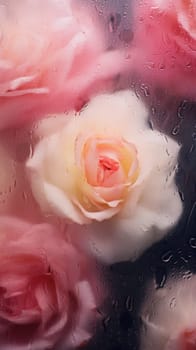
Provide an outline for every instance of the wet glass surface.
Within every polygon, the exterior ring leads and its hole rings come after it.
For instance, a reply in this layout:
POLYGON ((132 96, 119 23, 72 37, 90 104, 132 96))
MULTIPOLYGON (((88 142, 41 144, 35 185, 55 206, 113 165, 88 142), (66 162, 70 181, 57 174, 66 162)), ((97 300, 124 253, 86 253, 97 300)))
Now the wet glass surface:
MULTIPOLYGON (((143 324, 142 309, 148 296, 149 282, 155 293, 167 287, 168 280, 177 276, 181 279, 191 279, 196 272, 196 102, 185 93, 175 93, 160 83, 154 80, 148 81, 148 76, 136 73, 133 68, 116 75, 113 91, 129 89, 134 91, 140 101, 144 102, 148 109, 148 124, 151 130, 158 130, 181 145, 178 161, 178 167, 176 175, 176 182, 183 206, 183 213, 177 224, 158 242, 149 247, 134 261, 119 262, 108 265, 101 262, 96 263, 101 271, 103 287, 109 291, 104 301, 97 310, 99 319, 95 334, 89 342, 81 345, 84 350, 156 350, 153 348, 143 349, 141 338, 143 324)), ((43 218, 36 204, 32 193, 28 188, 28 179, 22 172, 23 165, 32 155, 35 148, 34 129, 27 124, 18 128, 12 127, 1 131, 1 142, 3 146, 1 159, 4 160, 4 151, 8 152, 12 159, 4 162, 0 184, 3 188, 0 199, 0 215, 6 215, 22 216, 27 220, 38 222, 42 222, 43 218), (10 199, 7 193, 13 193, 17 196, 17 204, 10 199), (17 171, 20 175, 18 179, 16 175, 17 171)), ((140 1, 120 0, 80 0, 84 6, 95 11, 99 22, 104 31, 108 52, 116 49, 125 50, 129 61, 132 53, 127 54, 127 50, 131 49, 135 37, 134 20, 133 20, 135 8, 140 1)), ((46 221, 55 225, 64 226, 67 225, 53 214, 44 217, 46 221)), ((72 294, 71 299, 73 308, 76 302, 72 294)), ((145 39, 147 43, 149 37, 148 32, 145 39)), ((61 349, 57 344, 54 349, 61 349)), ((159 69, 167 70, 167 66, 159 69)), ((181 84, 185 83, 182 76, 181 84)), ((47 286, 53 282, 46 282, 47 286)))

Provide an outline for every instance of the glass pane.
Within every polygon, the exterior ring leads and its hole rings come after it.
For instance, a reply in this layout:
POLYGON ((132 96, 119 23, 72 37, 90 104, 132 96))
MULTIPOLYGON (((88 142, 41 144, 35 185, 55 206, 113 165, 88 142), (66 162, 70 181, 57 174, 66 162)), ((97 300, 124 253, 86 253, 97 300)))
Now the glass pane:
POLYGON ((196 260, 196 84, 196 1, 185 0, 0 0, 0 239, 0 348, 12 350, 67 350, 81 348, 87 350, 196 350, 195 290, 196 286, 195 268, 196 260))

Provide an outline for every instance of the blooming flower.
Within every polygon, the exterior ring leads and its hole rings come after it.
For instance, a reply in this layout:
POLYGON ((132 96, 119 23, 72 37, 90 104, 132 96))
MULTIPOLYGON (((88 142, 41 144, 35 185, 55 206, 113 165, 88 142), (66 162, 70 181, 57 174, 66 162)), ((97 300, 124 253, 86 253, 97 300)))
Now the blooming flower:
POLYGON ((147 1, 143 0, 135 3, 134 35, 134 39, 131 45, 131 58, 132 70, 139 74, 143 81, 150 83, 154 86, 158 85, 169 90, 171 93, 194 99, 196 98, 195 90, 196 76, 196 58, 195 54, 196 44, 196 5, 194 1, 190 0, 151 0, 147 1))
POLYGON ((144 303, 141 313, 143 321, 143 325, 141 341, 141 350, 148 350, 158 349, 163 350, 194 350, 196 347, 196 326, 195 303, 196 277, 194 276, 188 279, 184 277, 182 278, 170 279, 162 289, 155 290, 151 284, 149 290, 149 294, 144 303))
POLYGON ((84 257, 70 244, 66 242, 60 232, 48 224, 39 224, 35 225, 10 217, 0 217, 0 224, 0 327, 1 347, 6 350, 19 349, 49 349, 58 344, 58 349, 67 349, 74 348, 88 340, 91 336, 88 323, 93 321, 98 296, 95 292, 95 283, 92 278, 92 271, 84 257))
POLYGON ((176 142, 156 131, 150 129, 147 119, 148 114, 144 106, 134 93, 129 91, 123 91, 118 93, 96 96, 78 115, 70 114, 65 120, 65 116, 43 120, 37 128, 37 132, 41 139, 36 145, 32 156, 27 162, 27 168, 31 182, 34 195, 43 210, 55 213, 60 216, 79 224, 98 223, 87 229, 87 236, 90 231, 90 240, 104 260, 112 261, 135 257, 154 241, 158 240, 166 231, 176 223, 181 213, 182 207, 180 198, 175 185, 174 179, 176 163, 179 147, 176 142), (102 225, 98 224, 103 221, 102 225))
POLYGON ((5 4, 1 6, 0 23, 0 129, 19 124, 29 120, 33 120, 42 116, 46 113, 64 112, 72 108, 77 108, 86 101, 91 94, 97 90, 106 88, 106 82, 120 71, 124 61, 124 55, 115 51, 107 51, 107 45, 104 39, 104 34, 100 28, 94 13, 83 6, 76 5, 72 0, 59 1, 55 0, 33 0, 15 2, 6 0, 5 4))

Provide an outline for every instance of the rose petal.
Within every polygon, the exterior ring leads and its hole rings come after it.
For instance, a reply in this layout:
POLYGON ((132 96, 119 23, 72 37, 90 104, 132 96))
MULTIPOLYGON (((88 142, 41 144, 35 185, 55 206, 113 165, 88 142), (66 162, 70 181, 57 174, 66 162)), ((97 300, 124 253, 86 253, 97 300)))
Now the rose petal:
POLYGON ((93 312, 98 302, 96 290, 97 277, 92 262, 90 264, 86 256, 76 249, 65 237, 65 233, 48 224, 35 225, 10 217, 0 217, 0 258, 1 262, 0 281, 0 322, 1 344, 4 348, 10 350, 31 348, 35 350, 39 350, 56 346, 60 349, 69 348, 90 338, 90 323, 95 321, 96 316, 93 312))
POLYGON ((44 117, 47 113, 64 113, 65 111, 78 109, 79 104, 83 105, 96 91, 105 90, 114 85, 113 78, 121 72, 126 62, 125 53, 112 50, 108 51, 104 33, 98 22, 97 17, 93 10, 76 2, 68 0, 58 1, 42 1, 41 6, 39 1, 22 1, 17 6, 9 1, 6 2, 6 6, 2 7, 0 16, 1 30, 1 41, 0 64, 1 75, 0 88, 0 129, 18 125, 22 123, 44 117))

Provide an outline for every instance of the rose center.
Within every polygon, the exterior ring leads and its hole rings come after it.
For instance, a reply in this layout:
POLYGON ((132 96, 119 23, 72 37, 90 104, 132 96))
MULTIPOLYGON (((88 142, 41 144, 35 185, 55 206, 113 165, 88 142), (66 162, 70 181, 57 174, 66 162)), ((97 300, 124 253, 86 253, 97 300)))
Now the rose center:
POLYGON ((42 261, 33 257, 21 256, 17 256, 10 260, 9 259, 10 265, 17 262, 15 273, 6 274, 6 275, 0 272, 0 317, 15 322, 35 322, 39 321, 42 310, 46 310, 48 308, 54 308, 57 302, 55 282, 49 266, 44 266, 42 261), (26 269, 25 274, 21 266, 21 262, 26 263, 26 269))
POLYGON ((97 181, 99 185, 103 184, 109 176, 110 176, 117 171, 118 171, 120 166, 118 161, 115 160, 111 158, 105 156, 101 156, 99 157, 98 170, 97 177, 97 181))
POLYGON ((34 294, 29 291, 27 295, 27 293, 23 293, 19 295, 8 297, 1 296, 0 301, 0 308, 3 313, 13 317, 22 315, 21 314, 24 310, 33 309, 37 309, 37 303, 33 295, 34 294))
POLYGON ((96 187, 96 191, 100 191, 98 187, 104 188, 104 191, 111 189, 116 195, 112 197, 110 196, 106 199, 111 198, 124 196, 125 191, 125 187, 127 188, 136 181, 139 173, 139 168, 137 156, 137 151, 133 145, 121 139, 94 137, 89 137, 83 145, 82 156, 82 164, 84 168, 84 175, 89 185, 96 187), (120 190, 117 197, 117 190, 120 190), (115 187, 116 191, 113 191, 115 187))

